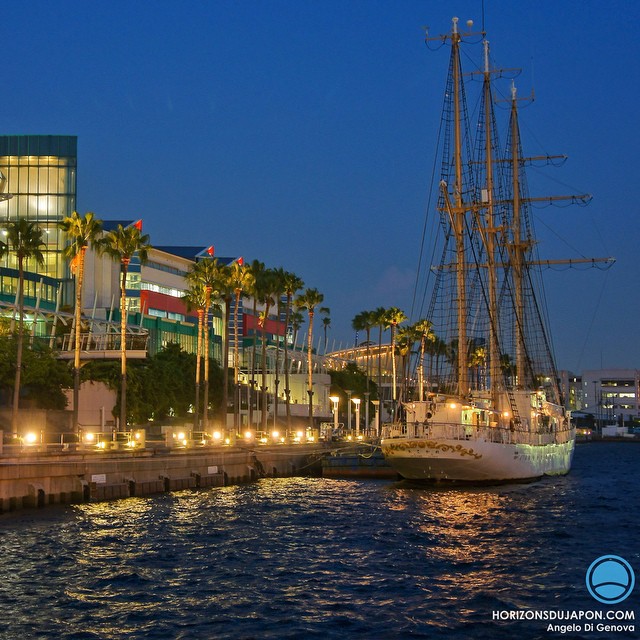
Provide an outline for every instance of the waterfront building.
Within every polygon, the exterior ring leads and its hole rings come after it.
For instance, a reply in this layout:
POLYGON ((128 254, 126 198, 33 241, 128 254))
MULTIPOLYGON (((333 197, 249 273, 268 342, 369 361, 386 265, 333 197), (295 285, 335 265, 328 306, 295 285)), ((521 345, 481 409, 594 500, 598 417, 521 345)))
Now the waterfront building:
POLYGON ((600 426, 608 424, 616 424, 620 426, 633 427, 640 427, 640 369, 599 369, 601 370, 583 370, 581 378, 584 402, 582 410, 595 416, 596 421, 600 426))
MULTIPOLYGON (((189 310, 183 300, 189 286, 186 280, 187 273, 198 260, 209 259, 208 247, 196 246, 154 246, 149 251, 147 260, 143 265, 135 255, 129 266, 126 287, 127 322, 148 336, 147 348, 149 355, 153 355, 170 343, 179 344, 183 350, 189 353, 197 353, 197 313, 189 310)), ((120 266, 107 256, 99 255, 94 251, 87 251, 83 313, 89 318, 112 322, 120 319, 120 266)), ((210 331, 210 356, 221 363, 224 314, 224 305, 212 304, 209 321, 210 331)), ((134 219, 103 222, 105 232, 120 224, 125 227, 138 223, 134 219)), ((232 262, 233 258, 220 258, 219 263, 226 264, 232 262)))
MULTIPOLYGON (((5 192, 12 195, 10 199, 0 202, 0 224, 17 221, 20 217, 35 223, 45 232, 44 264, 36 269, 28 260, 25 266, 25 308, 32 311, 36 309, 53 310, 62 303, 71 302, 73 293, 68 265, 62 256, 65 239, 58 226, 59 222, 74 211, 76 204, 77 138, 73 136, 43 135, 10 135, 0 137, 0 171, 6 179, 5 192)), ((0 263, 0 305, 6 309, 15 307, 18 288, 17 260, 13 252, 8 252, 0 263)))
POLYGON ((571 411, 582 411, 584 404, 584 393, 582 385, 582 376, 576 375, 572 372, 567 370, 562 370, 558 372, 559 385, 563 395, 565 408, 571 411))
MULTIPOLYGON (((0 225, 23 218, 36 223, 45 233, 44 265, 25 264, 25 324, 31 334, 45 340, 64 358, 72 359, 74 340, 73 311, 75 281, 62 254, 66 239, 58 224, 76 210, 77 137, 49 135, 0 136, 0 184, 11 198, 0 202, 0 225)), ((127 281, 127 357, 143 358, 160 350, 170 342, 177 343, 187 352, 195 353, 197 346, 197 318, 195 312, 187 310, 182 298, 189 287, 184 277, 195 261, 212 258, 212 248, 197 246, 159 246, 151 248, 145 265, 134 257, 129 266, 127 281)), ((81 333, 82 359, 119 357, 120 291, 120 264, 89 249, 86 254, 81 333)), ((262 384, 262 332, 258 320, 264 309, 243 295, 238 311, 241 380, 256 409, 253 422, 257 424, 259 419, 258 387, 262 384)), ((267 363, 266 382, 269 392, 269 410, 274 423, 285 415, 283 346, 290 333, 285 326, 282 309, 275 305, 265 322, 267 363)), ((214 300, 210 311, 210 356, 223 364, 225 325, 228 329, 230 367, 234 366, 233 322, 235 299, 227 306, 224 301, 214 300)), ((301 344, 299 350, 290 340, 291 356, 290 360, 292 415, 308 416, 308 399, 306 383, 307 353, 301 344)), ((0 314, 15 318, 17 308, 18 274, 15 256, 10 251, 0 261, 0 314)), ((329 393, 330 380, 318 348, 311 359, 314 370, 314 413, 320 420, 330 416, 329 393)), ((104 219, 104 231, 137 223, 136 219, 108 220, 98 211, 96 217, 104 219)), ((245 402, 243 424, 249 424, 249 402, 245 402)), ((222 264, 228 264, 239 258, 218 258, 222 264)))

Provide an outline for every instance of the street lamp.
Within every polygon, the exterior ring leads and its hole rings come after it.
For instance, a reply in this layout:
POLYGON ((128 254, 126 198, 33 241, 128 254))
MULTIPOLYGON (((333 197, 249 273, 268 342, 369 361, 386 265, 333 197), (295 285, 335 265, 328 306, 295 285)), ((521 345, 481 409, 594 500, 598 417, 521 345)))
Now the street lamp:
POLYGON ((347 421, 347 431, 350 436, 351 433, 352 420, 351 417, 351 394, 354 392, 351 390, 344 390, 347 395, 347 412, 348 416, 347 421))
POLYGON ((352 401, 353 402, 355 406, 356 418, 356 437, 358 437, 360 432, 360 407, 361 399, 359 398, 353 398, 352 401))
POLYGON ((370 392, 365 392, 364 395, 365 418, 365 431, 367 435, 370 435, 370 427, 369 408, 369 404, 370 392))
POLYGON ((380 401, 378 400, 372 400, 372 404, 374 405, 375 415, 374 422, 375 426, 375 430, 376 438, 380 436, 379 413, 379 409, 380 401))
POLYGON ((334 436, 337 436, 338 428, 338 414, 339 396, 330 396, 329 398, 333 405, 334 421, 334 436))

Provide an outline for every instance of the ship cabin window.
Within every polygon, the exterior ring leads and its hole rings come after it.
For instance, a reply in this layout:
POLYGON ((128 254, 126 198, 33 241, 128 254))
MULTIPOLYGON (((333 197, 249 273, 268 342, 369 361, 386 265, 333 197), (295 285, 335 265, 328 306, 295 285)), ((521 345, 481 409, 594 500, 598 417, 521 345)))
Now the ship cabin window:
POLYGON ((462 416, 462 423, 466 425, 479 426, 486 426, 486 412, 483 410, 471 410, 469 411, 463 411, 462 416))

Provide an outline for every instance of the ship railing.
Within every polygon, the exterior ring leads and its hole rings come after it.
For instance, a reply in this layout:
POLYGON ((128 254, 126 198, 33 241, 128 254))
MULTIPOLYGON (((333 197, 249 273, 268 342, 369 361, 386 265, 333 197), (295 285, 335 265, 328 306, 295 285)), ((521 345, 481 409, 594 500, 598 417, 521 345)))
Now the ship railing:
POLYGON ((403 424, 397 423, 383 425, 383 438, 422 438, 460 440, 480 440, 505 444, 521 444, 540 445, 556 443, 564 443, 574 438, 575 431, 572 427, 548 433, 532 433, 528 431, 515 429, 510 426, 474 426, 470 425, 432 422, 415 422, 403 424))

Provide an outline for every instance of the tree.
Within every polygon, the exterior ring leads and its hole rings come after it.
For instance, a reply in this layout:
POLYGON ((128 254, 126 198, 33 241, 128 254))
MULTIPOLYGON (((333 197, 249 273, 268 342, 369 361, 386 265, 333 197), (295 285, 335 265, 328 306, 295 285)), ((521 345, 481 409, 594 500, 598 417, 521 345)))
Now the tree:
POLYGON ((408 400, 407 384, 410 376, 410 366, 411 355, 414 344, 417 339, 417 335, 412 326, 408 326, 398 330, 396 338, 396 348, 401 358, 401 365, 402 379, 400 389, 400 402, 408 400))
POLYGON ((255 324, 253 331, 251 363, 251 373, 249 393, 249 425, 253 426, 254 392, 255 388, 257 337, 258 332, 257 319, 257 302, 259 297, 265 270, 265 264, 257 260, 253 260, 249 267, 252 278, 252 285, 249 292, 253 299, 253 319, 255 324))
POLYGON ((480 390, 483 386, 484 374, 484 370, 486 366, 487 356, 487 348, 481 345, 476 345, 474 348, 473 346, 469 355, 469 360, 468 364, 469 368, 473 369, 476 389, 480 390))
POLYGON ((387 310, 383 307, 379 307, 370 313, 372 313, 372 320, 373 326, 377 326, 379 329, 378 352, 378 360, 377 383, 379 393, 382 393, 381 383, 382 381, 382 337, 383 331, 386 325, 386 316, 387 310))
POLYGON ((11 426, 13 435, 17 435, 19 402, 23 354, 24 320, 24 275, 25 261, 34 260, 39 267, 44 264, 43 250, 46 246, 43 237, 43 233, 36 223, 21 218, 16 221, 7 223, 5 227, 7 234, 7 241, 2 250, 6 252, 11 251, 15 254, 18 265, 18 328, 15 377, 13 393, 12 416, 11 426))
POLYGON ((367 387, 367 392, 369 392, 369 378, 371 377, 370 364, 370 334, 371 330, 376 324, 376 312, 372 311, 363 311, 353 317, 352 324, 353 329, 357 332, 362 331, 366 331, 366 365, 367 387))
MULTIPOLYGON (((195 376, 194 429, 198 429, 199 424, 200 411, 199 409, 201 382, 201 359, 203 351, 202 344, 204 317, 205 317, 206 299, 205 287, 202 283, 197 281, 192 283, 182 299, 186 306, 188 311, 196 311, 197 315, 197 332, 196 353, 195 376)), ((206 327, 204 331, 206 335, 206 327)))
POLYGON ((304 317, 301 312, 294 308, 294 309, 291 313, 290 321, 293 332, 293 337, 292 341, 294 346, 294 351, 297 341, 298 333, 304 322, 304 317))
MULTIPOLYGON (((223 266, 219 264, 218 259, 205 258, 193 264, 187 275, 187 280, 192 286, 201 287, 203 292, 203 301, 202 312, 204 320, 202 324, 203 334, 202 348, 200 354, 204 354, 204 387, 203 410, 203 427, 206 431, 208 424, 209 384, 209 312, 214 291, 219 290, 223 280, 222 273, 223 266)), ((197 412, 194 425, 197 429, 199 423, 199 416, 197 412)), ((199 358, 196 367, 198 368, 200 363, 199 358)))
POLYGON ((80 370, 81 334, 82 298, 86 250, 90 245, 95 246, 102 231, 102 221, 96 218, 93 213, 87 212, 82 218, 75 210, 71 216, 65 217, 59 225, 66 235, 69 243, 63 251, 63 256, 69 261, 71 270, 75 277, 76 282, 74 316, 74 364, 73 419, 74 427, 78 432, 79 428, 78 414, 79 404, 80 370))
POLYGON ((395 419, 395 414, 397 398, 396 363, 395 356, 395 335, 397 326, 406 320, 407 316, 403 311, 396 307, 391 307, 384 313, 384 323, 386 327, 391 329, 391 335, 390 339, 392 360, 393 383, 392 390, 392 394, 394 414, 395 419))
POLYGON ((224 301, 225 305, 224 317, 223 356, 223 398, 221 410, 221 421, 224 428, 227 429, 228 399, 229 371, 229 322, 231 306, 231 302, 233 298, 234 290, 231 278, 231 271, 229 267, 221 265, 218 268, 217 290, 220 296, 224 301))
MULTIPOLYGON (((367 395, 372 387, 375 398, 377 390, 375 383, 371 386, 368 376, 353 362, 348 362, 344 368, 329 371, 331 382, 331 386, 330 391, 332 396, 338 396, 340 399, 339 405, 343 407, 343 415, 352 409, 348 404, 350 398, 344 389, 350 389, 352 397, 359 397, 363 398, 363 408, 367 415, 373 406, 369 400, 370 405, 367 410, 364 405, 366 398, 371 398, 371 395, 367 395)), ((365 424, 367 429, 369 424, 365 424)))
POLYGON ((309 319, 309 325, 307 347, 308 384, 309 406, 309 428, 313 430, 313 364, 312 360, 313 334, 313 320, 316 307, 323 302, 324 296, 316 288, 307 288, 304 293, 298 296, 296 300, 296 305, 298 309, 306 309, 309 319))
POLYGON ((327 332, 331 325, 330 311, 330 307, 320 307, 319 312, 323 315, 322 319, 324 334, 324 354, 326 355, 328 343, 328 339, 327 332))
POLYGON ((249 266, 245 264, 243 259, 240 258, 231 265, 230 283, 233 288, 235 297, 233 326, 234 326, 234 428, 236 432, 239 427, 240 397, 239 372, 239 311, 243 292, 251 289, 254 279, 249 266))
MULTIPOLYGON (((23 397, 22 403, 34 408, 60 410, 66 407, 67 401, 63 390, 70 387, 72 379, 72 374, 67 362, 57 359, 54 354, 45 343, 36 340, 31 349, 25 350, 23 355, 24 371, 21 380, 21 393, 23 397)), ((14 385, 15 373, 13 366, 17 358, 17 336, 0 335, 0 391, 2 395, 9 394, 12 390, 14 385)))
POLYGON ((262 382, 261 425, 262 431, 267 431, 267 418, 268 412, 267 393, 268 389, 267 384, 267 342, 268 328, 267 326, 270 308, 277 303, 276 302, 280 294, 280 284, 276 272, 272 269, 267 269, 262 275, 260 286, 256 292, 258 296, 258 301, 264 305, 264 309, 260 316, 259 323, 261 329, 262 341, 262 382))
POLYGON ((420 340, 420 349, 418 365, 418 400, 421 401, 424 399, 424 360, 426 345, 427 342, 434 343, 436 338, 435 334, 432 330, 432 323, 425 319, 423 319, 416 322, 412 327, 413 330, 420 340))
POLYGON ((120 264, 121 281, 120 285, 121 293, 120 311, 121 317, 121 385, 120 410, 120 429, 125 430, 127 423, 126 400, 127 385, 126 326, 127 315, 126 294, 126 284, 128 271, 131 260, 136 253, 142 265, 147 261, 148 252, 151 247, 149 236, 141 233, 141 223, 125 227, 118 223, 116 229, 107 232, 97 245, 100 252, 107 255, 120 264))
MULTIPOLYGON (((279 269, 278 272, 282 282, 282 288, 286 296, 285 323, 284 356, 285 382, 285 395, 286 409, 287 431, 290 432, 291 427, 290 388, 290 377, 288 351, 288 342, 286 333, 288 330, 290 322, 293 324, 292 319, 296 312, 292 313, 292 301, 297 292, 304 286, 303 280, 293 273, 279 269)), ((294 346, 295 344, 295 336, 300 325, 294 328, 294 346)), ((297 316, 302 317, 298 311, 297 316)))

